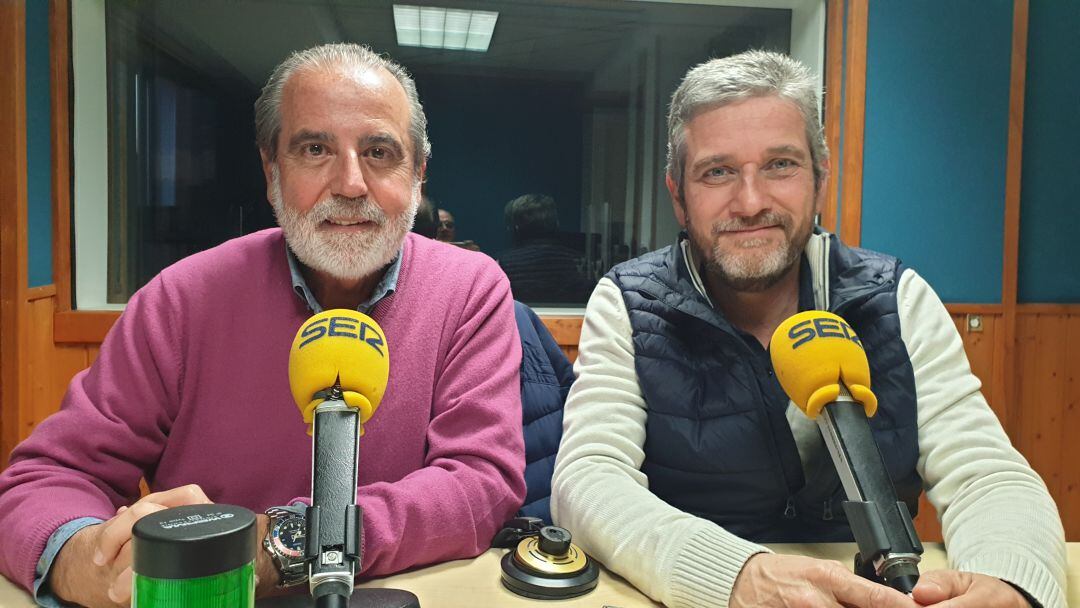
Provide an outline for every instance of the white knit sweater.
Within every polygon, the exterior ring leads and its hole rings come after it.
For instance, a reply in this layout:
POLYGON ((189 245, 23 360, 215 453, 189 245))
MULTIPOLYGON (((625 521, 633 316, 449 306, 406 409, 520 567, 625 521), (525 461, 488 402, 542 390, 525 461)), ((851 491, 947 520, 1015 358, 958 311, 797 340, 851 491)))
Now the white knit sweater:
MULTIPOLYGON (((651 597, 673 608, 726 607, 735 579, 749 556, 769 550, 731 534, 718 525, 674 508, 651 493, 642 467, 648 410, 635 373, 632 331, 622 294, 612 280, 602 279, 587 304, 575 367, 576 379, 565 406, 563 436, 555 467, 551 508, 556 523, 572 531, 578 543, 589 553, 651 597)), ((1011 444, 980 391, 981 383, 972 373, 959 334, 937 294, 910 268, 902 274, 897 293, 901 333, 913 367, 917 395, 920 455, 917 466, 930 502, 939 513, 951 568, 999 577, 1020 587, 1047 608, 1065 608, 1066 555, 1063 529, 1057 509, 1043 482, 1011 444)), ((817 426, 790 403, 787 416, 804 463, 829 456, 812 448, 817 426)), ((827 240, 815 234, 807 248, 818 307, 826 308, 827 240)), ((688 264, 700 292, 705 295, 693 263, 688 264)))

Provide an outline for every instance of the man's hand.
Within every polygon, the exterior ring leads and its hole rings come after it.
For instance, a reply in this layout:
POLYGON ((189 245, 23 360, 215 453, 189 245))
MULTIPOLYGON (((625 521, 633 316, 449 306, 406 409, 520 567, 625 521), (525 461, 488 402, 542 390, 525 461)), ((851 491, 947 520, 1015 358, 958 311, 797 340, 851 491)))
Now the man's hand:
POLYGON ((913 592, 914 599, 923 606, 935 605, 941 608, 1030 608, 1029 602, 1012 586, 997 578, 985 575, 949 570, 938 570, 921 574, 920 579, 913 592))
POLYGON ((261 513, 256 515, 257 543, 255 570, 256 580, 256 597, 264 597, 283 593, 278 587, 279 579, 279 574, 277 567, 269 553, 264 549, 262 542, 267 536, 269 529, 269 517, 261 513))
POLYGON ((101 524, 83 528, 68 540, 57 555, 49 576, 49 585, 55 595, 62 600, 91 607, 106 606, 126 606, 130 603, 132 576, 132 528, 137 520, 152 513, 176 506, 211 503, 199 486, 193 484, 147 495, 129 507, 120 507, 114 517, 101 524))
POLYGON ((918 608, 917 604, 910 598, 893 589, 867 580, 855 574, 837 562, 796 556, 761 553, 753 556, 748 560, 736 579, 729 601, 729 608, 812 608, 837 607, 860 608, 918 608))

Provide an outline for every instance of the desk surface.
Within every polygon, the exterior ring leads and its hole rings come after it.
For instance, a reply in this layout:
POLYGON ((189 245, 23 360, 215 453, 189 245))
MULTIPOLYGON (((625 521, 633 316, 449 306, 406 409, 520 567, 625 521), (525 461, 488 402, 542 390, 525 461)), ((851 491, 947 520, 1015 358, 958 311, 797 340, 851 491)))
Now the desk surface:
MULTIPOLYGON (((504 550, 490 550, 475 559, 454 561, 374 581, 364 583, 364 587, 385 587, 405 589, 416 594, 423 608, 474 608, 478 606, 523 607, 556 606, 560 608, 599 608, 605 605, 620 608, 653 608, 661 605, 650 600, 622 579, 602 569, 598 585, 594 591, 578 598, 557 602, 546 602, 518 597, 501 586, 499 561, 504 550)), ((854 543, 807 545, 769 545, 779 553, 799 554, 849 563, 855 551, 854 543)), ((1080 543, 1068 543, 1068 605, 1080 607, 1080 543)), ((0 576, 0 608, 29 608, 35 606, 28 594, 0 576)), ((942 544, 926 544, 921 570, 926 571, 944 568, 947 564, 942 544)))

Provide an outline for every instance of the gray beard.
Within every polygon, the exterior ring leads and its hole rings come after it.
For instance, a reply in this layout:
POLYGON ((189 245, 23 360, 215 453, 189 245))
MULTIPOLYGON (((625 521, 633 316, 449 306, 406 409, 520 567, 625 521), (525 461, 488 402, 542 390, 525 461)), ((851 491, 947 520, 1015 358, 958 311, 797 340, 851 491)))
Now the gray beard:
MULTIPOLYGON (((777 248, 758 255, 753 241, 744 244, 745 254, 739 255, 723 250, 717 242, 711 249, 699 248, 703 255, 705 271, 721 285, 729 289, 740 292, 762 292, 775 285, 792 270, 799 261, 813 228, 812 222, 803 233, 791 235, 777 248)), ((792 229, 793 223, 790 217, 774 213, 766 213, 749 219, 732 219, 714 224, 710 232, 714 238, 726 230, 770 224, 782 225, 786 236, 792 229)))
POLYGON ((705 262, 705 270, 721 284, 730 289, 741 292, 759 292, 767 290, 781 280, 798 262, 805 245, 805 240, 801 247, 794 247, 792 242, 789 241, 779 248, 767 253, 755 267, 743 257, 732 255, 719 251, 717 247, 713 249, 711 256, 707 256, 705 262))
POLYGON ((417 183, 409 207, 397 217, 388 218, 371 197, 352 199, 336 196, 320 201, 304 214, 282 200, 278 168, 273 166, 270 199, 277 221, 282 230, 288 245, 299 261, 308 267, 342 280, 357 280, 371 275, 389 264, 398 255, 407 234, 411 228, 420 202, 420 190, 417 183), (345 234, 332 234, 318 229, 324 221, 333 216, 347 216, 358 217, 377 224, 372 233, 345 234))

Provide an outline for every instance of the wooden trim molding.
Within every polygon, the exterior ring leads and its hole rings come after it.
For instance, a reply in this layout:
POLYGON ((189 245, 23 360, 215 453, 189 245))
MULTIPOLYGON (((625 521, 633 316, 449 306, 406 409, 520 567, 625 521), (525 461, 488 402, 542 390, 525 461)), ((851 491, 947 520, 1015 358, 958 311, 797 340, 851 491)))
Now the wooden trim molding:
POLYGON ((1002 335, 996 346, 991 394, 1006 406, 1007 429, 1013 439, 1022 436, 1023 408, 1016 407, 1017 390, 1016 373, 1017 366, 1016 343, 1019 236, 1024 106, 1026 75, 1026 57, 1028 26, 1028 0, 1014 0, 1010 78, 1010 91, 1006 170, 1002 275, 1002 294, 1003 316, 1002 335))
POLYGON ((1008 135, 1007 143, 1003 261, 1002 284, 1002 303, 1007 307, 1016 305, 1018 284, 1018 260, 1021 193, 1023 127, 1026 74, 1026 59, 1028 16, 1028 0, 1014 0, 1008 135))
MULTIPOLYGON (((120 314, 120 311, 58 311, 54 316, 54 339, 55 343, 100 344, 120 314)), ((562 315, 544 315, 540 318, 559 346, 578 346, 584 316, 562 315)), ((998 315, 1003 311, 999 304, 972 304, 960 303, 945 305, 950 314, 975 314, 998 315)), ((1022 306, 1022 313, 1059 314, 1066 312, 1080 314, 1080 305, 1033 304, 1022 306)))
POLYGON ((842 159, 843 164, 840 209, 841 213, 840 238, 848 246, 859 246, 861 242, 861 213, 865 119, 865 98, 868 0, 848 0, 844 87, 844 129, 842 159))
POLYGON ((0 2, 0 150, 7 152, 0 156, 0 466, 6 465, 7 456, 19 439, 21 395, 26 394, 25 378, 21 371, 28 331, 26 327, 26 294, 28 287, 26 117, 25 4, 23 0, 0 2))
POLYGON ((1001 304, 962 303, 949 303, 944 305, 950 314, 969 314, 992 315, 1000 315, 1004 311, 1001 304))
POLYGON ((120 311, 62 311, 53 315, 53 322, 54 342, 58 344, 100 344, 120 315, 120 311))
POLYGON ((54 281, 58 311, 72 310, 71 283, 72 254, 71 249, 71 195, 72 191, 71 172, 72 150, 71 145, 71 92, 70 5, 69 0, 49 0, 50 59, 51 127, 52 174, 51 179, 53 224, 52 229, 52 249, 54 281))
POLYGON ((1016 315, 1080 315, 1080 303, 1032 303, 1028 304, 1016 304, 1016 315))
MULTIPOLYGON (((844 0, 827 0, 826 35, 826 64, 825 71, 826 79, 824 95, 824 124, 826 144, 833 157, 832 162, 836 161, 835 155, 840 154, 840 128, 843 87, 844 0)), ((836 232, 838 181, 839 171, 832 171, 827 180, 825 197, 820 209, 820 225, 829 232, 836 232)))
POLYGON ((29 288, 26 293, 26 301, 30 302, 55 296, 57 291, 55 285, 50 284, 48 285, 38 286, 29 288))

